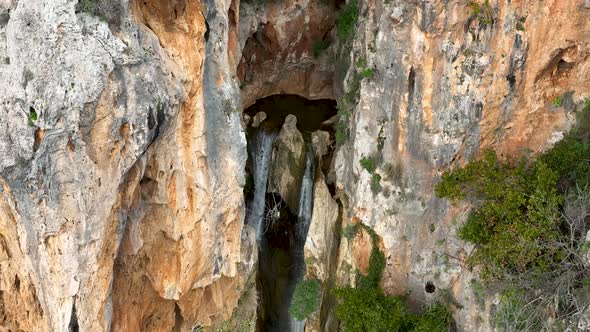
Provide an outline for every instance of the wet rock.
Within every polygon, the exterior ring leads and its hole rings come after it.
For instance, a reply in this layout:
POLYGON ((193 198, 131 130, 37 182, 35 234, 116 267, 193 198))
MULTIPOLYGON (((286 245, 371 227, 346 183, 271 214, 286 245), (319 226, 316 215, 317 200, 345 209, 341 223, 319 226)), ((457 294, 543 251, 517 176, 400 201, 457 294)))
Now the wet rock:
POLYGON ((295 213, 298 209, 299 190, 301 186, 301 181, 305 168, 305 142, 302 135, 297 128, 297 118, 292 115, 288 115, 276 139, 273 152, 272 160, 272 164, 269 176, 268 192, 274 192, 279 194, 287 204, 290 210, 295 213))
POLYGON ((261 123, 267 118, 267 116, 265 112, 259 112, 253 117, 252 122, 252 127, 257 128, 258 128, 261 123))

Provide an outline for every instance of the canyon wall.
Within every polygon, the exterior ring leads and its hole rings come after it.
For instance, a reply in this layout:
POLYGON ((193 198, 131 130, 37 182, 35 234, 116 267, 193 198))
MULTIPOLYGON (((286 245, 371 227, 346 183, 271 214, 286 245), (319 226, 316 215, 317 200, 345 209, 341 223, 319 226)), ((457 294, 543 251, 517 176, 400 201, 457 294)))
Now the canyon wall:
POLYGON ((59 331, 76 328, 86 331, 115 330, 185 330, 229 318, 247 278, 256 264, 254 233, 243 225, 245 210, 242 193, 247 144, 240 123, 239 86, 235 75, 237 58, 228 36, 237 36, 237 2, 159 1, 83 1, 78 5, 70 0, 18 1, 0 1, 0 109, 2 113, 0 141, 0 176, 2 183, 0 221, 0 326, 8 330, 59 331))
MULTIPOLYGON (((416 307, 445 295, 457 303, 452 307, 459 331, 486 331, 490 301, 483 307, 476 306, 469 284, 474 274, 463 263, 472 248, 456 238, 455 231, 465 214, 465 208, 453 208, 432 194, 440 171, 475 158, 486 148, 493 148, 508 156, 541 151, 560 138, 573 121, 573 112, 590 93, 590 2, 586 0, 513 1, 494 0, 478 15, 463 0, 387 1, 361 1, 357 27, 349 49, 337 36, 335 22, 338 4, 332 1, 126 0, 83 1, 63 0, 0 0, 0 327, 5 330, 52 331, 188 330, 229 320, 255 269, 257 254, 254 231, 244 224, 245 206, 242 192, 247 152, 240 112, 258 99, 275 94, 296 94, 311 99, 329 98, 341 101, 355 86, 358 59, 374 72, 362 79, 348 125, 348 140, 338 147, 327 171, 316 179, 313 218, 305 251, 309 274, 327 285, 353 283, 355 268, 365 269, 372 244, 363 233, 350 241, 338 238, 340 225, 362 222, 376 231, 388 261, 381 287, 389 294, 410 293, 416 307), (380 190, 371 190, 372 175, 359 165, 363 156, 377 159, 380 190), (331 41, 331 46, 314 58, 312 50, 316 41, 331 41), (434 293, 424 292, 427 281, 437 286, 434 293), (563 103, 556 108, 551 101, 563 95, 563 103), (327 185, 336 187, 334 198, 327 185)), ((321 313, 307 325, 310 330, 335 329, 329 296, 324 293, 321 313)))
MULTIPOLYGON (((346 143, 338 148, 334 166, 338 189, 344 197, 344 224, 360 222, 369 226, 380 236, 387 262, 381 287, 389 294, 411 294, 410 299, 416 306, 442 299, 451 305, 459 331, 486 331, 490 305, 480 308, 469 282, 477 275, 466 266, 465 261, 473 248, 456 237, 457 226, 465 219, 465 208, 452 208, 448 202, 434 197, 433 186, 442 171, 475 158, 488 148, 496 149, 503 158, 542 151, 561 138, 574 119, 573 113, 590 94, 590 5, 588 1, 556 1, 491 1, 487 8, 481 0, 478 14, 464 1, 359 1, 359 26, 355 36, 349 62, 355 64, 360 58, 374 73, 360 82, 360 97, 349 122, 350 134, 346 143), (358 162, 364 157, 373 158, 377 166, 375 173, 382 177, 376 194, 371 189, 373 176, 358 162), (437 289, 432 293, 426 292, 425 286, 430 281, 437 289), (558 106, 553 105, 552 100, 563 95, 563 102, 558 106)), ((343 283, 354 276, 349 273, 364 262, 354 253, 364 249, 357 238, 351 244, 343 237, 338 277, 343 283)), ((353 86, 355 67, 347 71, 345 93, 353 86)))

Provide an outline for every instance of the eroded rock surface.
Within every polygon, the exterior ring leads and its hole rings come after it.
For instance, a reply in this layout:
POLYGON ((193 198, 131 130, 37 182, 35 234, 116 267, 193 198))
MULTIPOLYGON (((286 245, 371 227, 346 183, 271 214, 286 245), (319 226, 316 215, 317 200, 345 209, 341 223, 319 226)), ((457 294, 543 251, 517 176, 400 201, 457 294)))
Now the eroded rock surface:
MULTIPOLYGON (((526 2, 490 1, 491 22, 478 18, 464 2, 430 1, 424 2, 394 1, 387 3, 361 2, 358 28, 349 61, 354 64, 361 58, 375 74, 360 81, 360 97, 350 121, 350 139, 337 152, 335 167, 338 188, 346 195, 344 225, 357 219, 374 229, 383 241, 388 265, 381 285, 389 295, 411 292, 413 301, 428 304, 448 292, 464 309, 454 306, 454 313, 459 329, 466 331, 485 331, 490 328, 486 321, 489 310, 477 306, 469 285, 473 275, 463 262, 472 248, 456 238, 456 226, 465 218, 465 208, 450 208, 447 202, 434 198, 433 187, 441 171, 475 158, 486 148, 494 148, 505 156, 517 156, 525 150, 541 151, 560 138, 571 123, 573 112, 590 93, 588 78, 590 68, 589 47, 590 13, 582 1, 526 2), (376 173, 382 176, 379 193, 374 194, 371 189, 372 174, 360 166, 359 159, 373 156, 377 162, 376 173), (563 96, 564 103, 556 108, 550 103, 556 96, 563 96), (431 280, 438 290, 427 294, 424 286, 431 280)), ((350 262, 353 256, 344 240, 341 260, 350 262)), ((348 70, 346 93, 353 85, 355 67, 348 70)), ((342 282, 348 282, 347 276, 341 276, 342 282)))
POLYGON ((206 6, 196 1, 105 1, 88 13, 77 11, 75 1, 24 0, 0 2, 0 93, 1 130, 0 139, 1 214, 3 226, 0 231, 2 281, 0 303, 0 325, 13 330, 64 331, 73 325, 85 331, 114 330, 171 330, 175 325, 184 330, 228 318, 256 261, 254 238, 243 225, 244 209, 242 193, 246 155, 245 138, 240 125, 238 85, 234 77, 236 67, 227 56, 229 34, 238 32, 230 23, 231 11, 237 12, 237 3, 219 1, 206 6), (207 33, 206 20, 217 27, 207 33))
MULTIPOLYGON (((83 8, 71 0, 5 0, 0 3, 0 326, 5 330, 66 331, 70 325, 84 331, 129 330, 190 330, 197 326, 208 326, 229 319, 255 267, 257 252, 253 230, 244 224, 244 168, 248 152, 239 112, 260 98, 276 94, 296 94, 310 99, 341 98, 360 80, 359 94, 348 125, 350 136, 316 179, 313 220, 305 250, 309 260, 308 275, 329 283, 354 284, 356 269, 365 270, 372 243, 364 233, 351 241, 333 239, 340 226, 360 222, 376 230, 388 261, 381 287, 389 294, 411 293, 416 304, 434 302, 446 290, 458 303, 453 313, 460 331, 486 331, 489 308, 476 305, 469 284, 473 275, 463 263, 472 248, 455 237, 456 226, 464 219, 466 207, 453 207, 433 196, 433 187, 441 171, 477 157, 485 148, 494 148, 505 156, 516 156, 525 149, 540 152, 559 139, 572 122, 572 113, 590 93, 590 7, 587 0, 491 1, 491 22, 480 18, 462 1, 359 1, 360 15, 351 50, 336 61, 335 1, 244 2, 225 0, 203 2, 192 0, 104 0, 93 8, 83 8), (358 164, 362 157, 375 157, 381 190, 371 190, 372 175, 358 164), (352 73, 359 59, 375 72, 362 80, 352 73), (313 47, 319 41, 333 44, 314 58, 313 47), (427 281, 437 286, 434 293, 424 292, 427 281), (342 63, 354 64, 347 72, 339 72, 342 63), (556 108, 551 101, 562 95, 563 103, 556 108), (325 182, 336 186, 334 197, 325 182), (344 85, 333 77, 347 77, 344 85)), ((336 326, 326 301, 308 329, 336 326)), ((329 150, 329 135, 311 137, 320 156, 329 150)), ((278 190, 294 205, 298 197, 281 184, 278 190)))

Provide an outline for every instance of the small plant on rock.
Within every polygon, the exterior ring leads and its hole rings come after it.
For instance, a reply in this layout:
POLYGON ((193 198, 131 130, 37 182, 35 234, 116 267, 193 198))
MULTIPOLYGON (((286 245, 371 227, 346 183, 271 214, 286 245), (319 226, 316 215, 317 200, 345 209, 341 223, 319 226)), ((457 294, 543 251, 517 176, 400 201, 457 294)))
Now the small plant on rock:
POLYGON ((369 173, 373 173, 375 171, 376 167, 376 162, 374 158, 370 157, 363 157, 360 161, 360 163, 361 167, 368 171, 369 173))
POLYGON ((319 40, 315 42, 314 43, 312 47, 312 53, 314 58, 318 58, 324 50, 326 50, 330 45, 330 41, 324 40, 319 40))
POLYGON ((555 97, 552 101, 552 103, 551 103, 553 107, 560 107, 562 105, 564 97, 562 95, 555 97))
POLYGON ((341 40, 347 40, 352 34, 354 30, 356 24, 358 20, 359 12, 358 5, 356 0, 350 0, 340 11, 336 21, 338 35, 341 40))
POLYGON ((320 300, 320 282, 316 279, 304 280, 297 284, 293 296, 289 312, 300 321, 306 319, 317 310, 320 300))

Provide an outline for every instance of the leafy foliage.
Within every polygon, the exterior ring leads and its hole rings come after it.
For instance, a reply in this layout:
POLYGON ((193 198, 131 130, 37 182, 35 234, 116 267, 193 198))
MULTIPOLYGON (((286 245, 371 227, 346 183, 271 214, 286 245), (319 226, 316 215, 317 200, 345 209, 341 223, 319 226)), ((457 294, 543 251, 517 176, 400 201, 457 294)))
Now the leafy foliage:
POLYGON ((412 330, 410 331, 419 332, 447 332, 452 323, 452 316, 447 308, 443 305, 439 303, 435 303, 427 308, 422 315, 418 317, 412 330))
POLYGON ((369 157, 363 156, 365 157, 361 158, 360 163, 361 167, 368 171, 369 173, 373 173, 375 171, 376 167, 376 162, 374 158, 373 157, 369 157))
POLYGON ((583 257, 588 252, 586 236, 590 230, 590 100, 586 99, 578 115, 578 123, 564 138, 534 160, 500 161, 493 151, 486 151, 482 159, 472 162, 465 167, 444 173, 434 192, 439 196, 455 201, 467 199, 475 207, 458 233, 459 237, 478 245, 470 260, 471 264, 480 266, 485 285, 473 281, 472 288, 477 297, 483 297, 488 287, 500 292, 499 302, 491 322, 500 330, 562 330, 574 326, 590 305, 590 273, 583 257))
POLYGON ((382 189, 380 182, 382 178, 380 174, 374 173, 371 177, 371 181, 370 188, 371 186, 371 191, 375 194, 379 193, 382 189))
POLYGON ((550 268, 552 262, 558 261, 561 255, 558 249, 549 247, 548 243, 555 240, 559 233, 558 209, 563 200, 557 189, 558 173, 541 160, 531 164, 522 159, 519 163, 500 162, 494 151, 486 151, 482 159, 469 164, 464 168, 444 173, 441 181, 435 189, 436 195, 454 200, 469 198, 477 206, 469 216, 467 222, 459 229, 459 237, 479 245, 470 262, 482 266, 485 277, 494 277, 509 271, 524 271, 532 267, 544 269, 550 268))
POLYGON ((97 0, 79 0, 78 2, 79 10, 82 12, 91 13, 89 14, 94 14, 97 6, 97 0))
POLYGON ((352 241, 356 236, 360 230, 362 226, 360 223, 355 223, 357 224, 347 225, 342 231, 342 235, 350 241, 352 241))
POLYGON ((33 126, 35 121, 38 119, 38 115, 34 108, 32 106, 29 111, 28 120, 28 124, 29 126, 33 126))
POLYGON ((292 315, 299 320, 303 320, 309 317, 312 313, 316 311, 320 301, 320 282, 314 279, 312 280, 304 280, 298 283, 296 286, 291 303, 290 310, 289 310, 292 315))
POLYGON ((372 68, 364 68, 360 73, 361 77, 364 78, 372 78, 374 76, 375 70, 372 68))
POLYGON ((400 297, 385 296, 381 290, 377 288, 365 289, 357 289, 349 287, 334 289, 334 294, 340 301, 335 310, 335 314, 342 322, 343 331, 389 331, 393 332, 398 331, 405 331, 409 329, 412 321, 408 319, 409 314, 405 306, 404 300, 400 297))
POLYGON ((356 24, 358 20, 359 12, 358 5, 356 0, 350 0, 341 10, 338 15, 336 22, 338 35, 340 39, 345 40, 349 38, 354 30, 356 24))
POLYGON ((484 0, 483 4, 479 4, 478 2, 474 1, 470 1, 467 6, 471 8, 471 16, 477 18, 480 23, 485 24, 493 24, 493 11, 489 2, 489 0, 484 0))
POLYGON ((351 239, 357 234, 362 226, 371 237, 373 246, 371 252, 369 270, 366 276, 358 272, 356 288, 348 287, 338 288, 332 291, 338 300, 335 312, 336 316, 341 320, 343 331, 369 331, 373 332, 408 331, 442 331, 448 331, 452 321, 452 317, 446 307, 437 303, 425 309, 425 314, 417 316, 410 313, 407 307, 406 298, 398 296, 385 296, 379 286, 385 266, 385 255, 380 251, 377 234, 370 228, 361 224, 355 224, 346 227, 343 231, 344 235, 351 239))
POLYGON ((330 41, 326 40, 319 40, 315 42, 314 43, 312 47, 312 53, 314 58, 318 58, 322 52, 330 46, 330 41))
POLYGON ((347 287, 333 290, 334 295, 338 298, 339 303, 335 310, 335 314, 342 322, 343 331, 394 332, 398 331, 433 332, 447 332, 452 324, 452 316, 446 307, 437 303, 426 308, 423 315, 414 315, 409 312, 405 298, 400 296, 387 296, 378 288, 365 289, 347 287))
POLYGON ((363 225, 365 229, 371 237, 372 241, 372 249, 371 254, 369 260, 369 267, 368 272, 366 276, 361 273, 358 273, 357 283, 357 287, 363 289, 378 288, 382 277, 382 274, 385 268, 385 258, 384 254, 380 251, 379 247, 379 243, 377 235, 372 229, 368 227, 363 225))
POLYGON ((556 97, 552 100, 552 106, 556 107, 560 107, 562 105, 564 97, 561 95, 556 97))

